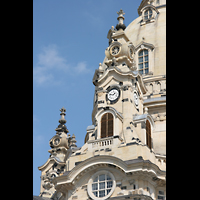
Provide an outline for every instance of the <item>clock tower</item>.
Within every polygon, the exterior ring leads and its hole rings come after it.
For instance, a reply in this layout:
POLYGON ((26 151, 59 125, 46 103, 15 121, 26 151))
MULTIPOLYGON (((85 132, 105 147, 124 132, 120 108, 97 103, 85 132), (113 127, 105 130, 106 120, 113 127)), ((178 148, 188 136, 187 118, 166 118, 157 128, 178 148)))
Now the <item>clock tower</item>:
POLYGON ((138 118, 145 119, 149 118, 151 126, 153 126, 153 121, 150 115, 144 113, 143 100, 143 95, 146 94, 147 90, 144 84, 141 74, 136 70, 134 58, 135 47, 124 32, 126 27, 123 23, 124 15, 125 14, 123 10, 117 11, 119 23, 116 25, 116 29, 112 26, 108 33, 107 37, 109 40, 109 45, 105 51, 106 58, 104 60, 103 65, 100 63, 98 68, 95 72, 93 79, 93 83, 95 86, 94 102, 93 106, 92 119, 93 123, 96 127, 96 132, 91 135, 86 135, 86 139, 98 139, 111 136, 119 137, 125 143, 131 142, 135 139, 142 140, 145 144, 145 131, 141 131, 141 126, 144 126, 143 122, 138 124, 138 118))
POLYGON ((166 77, 163 73, 165 64, 162 60, 165 55, 163 48, 165 37, 165 32, 162 32, 165 24, 165 15, 166 9, 165 1, 143 0, 138 9, 139 17, 132 22, 127 28, 124 23, 124 13, 122 9, 118 12, 118 25, 112 26, 107 35, 108 41, 108 46, 105 50, 105 58, 95 71, 92 81, 95 87, 92 115, 92 125, 87 126, 84 145, 80 147, 76 146, 75 135, 70 136, 69 132, 65 124, 65 108, 61 108, 61 116, 60 123, 56 129, 56 134, 50 139, 49 144, 51 148, 48 152, 51 154, 46 163, 39 167, 41 171, 41 191, 39 199, 68 200, 80 199, 83 200, 104 200, 108 199, 112 200, 119 199, 149 200, 166 199, 166 147, 165 143, 166 131, 166 109, 165 104, 166 96, 166 90, 165 85, 166 77))

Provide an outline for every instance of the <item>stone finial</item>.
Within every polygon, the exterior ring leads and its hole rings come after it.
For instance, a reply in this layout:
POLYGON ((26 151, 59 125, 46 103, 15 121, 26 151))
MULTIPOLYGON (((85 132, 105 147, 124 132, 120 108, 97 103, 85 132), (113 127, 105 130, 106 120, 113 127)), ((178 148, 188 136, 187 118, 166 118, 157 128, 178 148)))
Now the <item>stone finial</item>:
POLYGON ((143 110, 145 110, 144 114, 148 114, 148 108, 146 106, 145 109, 143 110))
MULTIPOLYGON (((125 14, 123 10, 121 8, 119 12, 117 12, 118 16, 117 20, 118 18, 118 20, 122 18, 124 21, 124 16, 123 15, 125 14)), ((123 25, 123 20, 122 23, 123 25)))
POLYGON ((63 132, 68 133, 69 132, 65 124, 67 122, 65 118, 64 118, 66 114, 66 112, 65 114, 66 110, 63 106, 60 110, 62 112, 60 113, 61 117, 58 122, 60 123, 56 129, 55 130, 59 132, 61 131, 65 131, 63 132))
POLYGON ((75 135, 73 134, 71 138, 72 138, 70 142, 70 146, 73 147, 77 147, 76 143, 77 141, 75 139, 75 135))
POLYGON ((127 27, 123 24, 123 20, 125 19, 123 15, 125 14, 123 10, 121 8, 119 12, 117 12, 118 15, 117 20, 120 22, 116 25, 116 29, 118 30, 123 29, 123 30, 127 27))
POLYGON ((61 120, 60 118, 59 123, 63 124, 66 123, 66 119, 63 117, 67 114, 66 113, 65 114, 66 110, 63 106, 60 110, 61 111, 60 116, 61 114, 61 120))
POLYGON ((99 71, 102 71, 103 70, 102 63, 99 63, 99 71))

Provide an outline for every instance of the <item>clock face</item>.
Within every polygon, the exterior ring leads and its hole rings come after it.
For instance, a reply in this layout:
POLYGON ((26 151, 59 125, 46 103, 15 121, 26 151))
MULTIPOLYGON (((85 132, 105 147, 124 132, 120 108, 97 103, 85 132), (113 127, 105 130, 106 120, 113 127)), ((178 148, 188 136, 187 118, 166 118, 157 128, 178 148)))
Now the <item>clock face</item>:
POLYGON ((57 137, 54 141, 54 145, 58 145, 60 143, 60 139, 58 138, 57 137))
POLYGON ((136 92, 134 92, 133 96, 134 94, 134 102, 137 107, 139 104, 138 96, 136 92))
POLYGON ((119 93, 117 89, 113 89, 109 91, 108 96, 108 100, 112 101, 116 100, 119 96, 119 93))
POLYGON ((117 102, 120 96, 120 89, 116 86, 113 86, 109 87, 106 97, 106 100, 109 100, 111 105, 112 104, 113 104, 117 102))

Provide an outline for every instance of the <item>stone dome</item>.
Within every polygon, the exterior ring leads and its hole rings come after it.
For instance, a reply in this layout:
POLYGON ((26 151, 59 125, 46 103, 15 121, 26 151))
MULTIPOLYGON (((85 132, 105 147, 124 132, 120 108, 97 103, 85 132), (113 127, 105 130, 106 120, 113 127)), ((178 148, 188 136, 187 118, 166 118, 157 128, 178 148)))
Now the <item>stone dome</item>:
MULTIPOLYGON (((154 76, 161 75, 165 75, 166 73, 166 16, 166 0, 143 0, 139 6, 138 11, 139 17, 134 20, 128 25, 124 31, 126 35, 135 48, 134 55, 134 60, 138 70, 138 54, 141 49, 147 49, 149 52, 149 74, 154 76)), ((105 57, 104 62, 108 59, 105 57)))
POLYGON ((161 75, 166 74, 166 38, 166 25, 166 0, 162 1, 161 0, 159 5, 156 5, 156 1, 153 1, 154 5, 150 4, 145 5, 141 10, 141 11, 145 12, 145 10, 152 9, 155 15, 153 21, 142 24, 144 16, 142 14, 137 18, 130 23, 125 30, 125 32, 128 37, 135 47, 135 48, 143 42, 146 43, 150 44, 154 46, 154 64, 152 67, 153 75, 161 75))

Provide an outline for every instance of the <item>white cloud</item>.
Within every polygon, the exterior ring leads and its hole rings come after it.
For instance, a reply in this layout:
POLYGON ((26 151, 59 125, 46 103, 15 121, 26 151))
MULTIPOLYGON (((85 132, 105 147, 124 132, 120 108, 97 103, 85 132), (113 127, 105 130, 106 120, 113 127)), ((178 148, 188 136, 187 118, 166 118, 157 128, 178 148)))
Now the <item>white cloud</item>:
POLYGON ((81 74, 79 73, 89 73, 91 70, 87 68, 87 66, 86 62, 79 62, 75 68, 74 67, 75 73, 81 74))
POLYGON ((66 60, 62 57, 59 54, 56 45, 50 45, 48 46, 43 48, 41 53, 38 56, 38 61, 36 65, 33 69, 33 79, 38 86, 55 85, 60 85, 61 83, 61 81, 60 80, 56 80, 55 75, 55 70, 60 70, 64 71, 64 72, 68 70, 69 66, 66 64, 66 60))
POLYGON ((35 81, 37 85, 43 85, 49 83, 47 84, 53 83, 54 78, 52 74, 48 73, 47 69, 44 67, 38 67, 40 66, 36 67, 33 70, 33 75, 34 81, 35 81))
POLYGON ((66 63, 66 60, 59 55, 58 54, 57 46, 55 45, 50 45, 48 46, 43 48, 43 52, 38 55, 38 65, 41 66, 42 66, 47 69, 55 68, 55 67, 59 69, 63 69, 64 71, 65 67, 67 69, 68 67, 66 63))
POLYGON ((87 64, 83 61, 78 63, 75 67, 72 67, 72 64, 67 63, 67 60, 63 57, 59 55, 58 49, 56 45, 47 45, 49 46, 43 48, 41 53, 39 53, 37 58, 38 58, 37 64, 33 67, 33 79, 37 86, 58 85, 62 83, 61 79, 62 75, 70 72, 73 74, 78 74, 87 73, 91 70, 87 68, 87 64))

